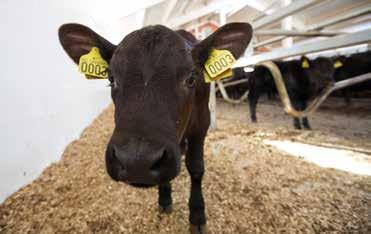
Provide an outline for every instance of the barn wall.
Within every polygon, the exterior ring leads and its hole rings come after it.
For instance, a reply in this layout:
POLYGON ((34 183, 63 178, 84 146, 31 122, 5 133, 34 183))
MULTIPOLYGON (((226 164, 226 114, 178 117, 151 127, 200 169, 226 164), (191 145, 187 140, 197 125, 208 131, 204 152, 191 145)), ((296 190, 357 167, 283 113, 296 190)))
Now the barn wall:
POLYGON ((69 0, 65 1, 54 0, 50 1, 27 0, 1 0, 0 5, 1 12, 0 17, 1 26, 0 49, 1 82, 0 95, 1 110, 0 121, 0 202, 13 192, 38 176, 45 167, 60 158, 61 154, 68 143, 77 138, 81 132, 110 102, 109 90, 106 86, 107 81, 89 81, 84 79, 82 75, 77 72, 77 68, 67 56, 59 44, 57 30, 62 23, 71 22, 77 22, 86 24, 105 36, 111 38, 104 31, 100 30, 91 17, 89 7, 94 1, 69 0))

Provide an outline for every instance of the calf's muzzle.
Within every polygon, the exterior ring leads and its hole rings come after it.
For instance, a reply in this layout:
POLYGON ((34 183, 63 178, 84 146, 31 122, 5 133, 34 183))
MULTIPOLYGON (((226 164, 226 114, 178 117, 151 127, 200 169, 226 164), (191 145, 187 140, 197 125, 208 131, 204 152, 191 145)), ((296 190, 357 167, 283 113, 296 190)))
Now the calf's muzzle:
POLYGON ((106 152, 106 161, 108 174, 115 180, 124 182, 137 187, 150 187, 159 184, 165 183, 176 177, 180 170, 180 152, 179 147, 175 144, 168 144, 153 142, 141 139, 131 139, 125 144, 120 145, 109 143, 106 152))

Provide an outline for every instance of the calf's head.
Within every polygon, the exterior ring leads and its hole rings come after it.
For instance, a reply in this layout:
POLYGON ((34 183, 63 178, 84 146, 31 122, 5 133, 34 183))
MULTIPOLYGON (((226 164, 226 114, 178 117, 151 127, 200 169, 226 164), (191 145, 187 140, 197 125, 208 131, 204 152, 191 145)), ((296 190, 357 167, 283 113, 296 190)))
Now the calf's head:
POLYGON ((201 108, 200 103, 203 99, 208 98, 208 86, 204 83, 202 69, 203 65, 212 49, 228 49, 236 59, 241 56, 250 41, 252 33, 251 25, 244 23, 231 23, 220 28, 200 43, 190 34, 184 31, 175 32, 163 26, 150 26, 133 32, 128 35, 116 46, 111 43, 87 27, 79 24, 64 24, 59 30, 59 38, 64 49, 74 62, 78 63, 81 56, 88 53, 93 46, 99 48, 101 55, 109 64, 108 72, 111 89, 111 94, 115 107, 115 128, 106 150, 106 165, 108 173, 115 181, 122 181, 138 187, 147 187, 167 182, 173 179, 180 171, 180 153, 179 144, 189 124, 192 112, 201 108))
POLYGON ((310 60, 304 56, 300 60, 304 75, 306 76, 309 82, 308 86, 309 86, 312 95, 316 95, 319 93, 332 83, 334 82, 334 74, 335 70, 334 67, 333 62, 330 58, 320 57, 313 60, 310 60))

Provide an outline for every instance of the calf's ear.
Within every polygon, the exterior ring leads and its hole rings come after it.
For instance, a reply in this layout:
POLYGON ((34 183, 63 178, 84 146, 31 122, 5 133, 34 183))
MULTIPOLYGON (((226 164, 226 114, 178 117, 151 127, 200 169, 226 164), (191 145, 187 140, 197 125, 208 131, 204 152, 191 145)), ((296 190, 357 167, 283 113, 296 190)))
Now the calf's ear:
POLYGON ((192 44, 197 42, 197 39, 189 32, 185 30, 181 30, 183 29, 175 31, 186 40, 190 43, 192 43, 192 44))
POLYGON ((249 43, 251 39, 253 31, 251 25, 247 23, 230 23, 221 27, 212 34, 202 41, 195 46, 192 51, 192 55, 195 62, 202 66, 207 60, 212 49, 225 49, 230 51, 237 60, 242 54, 243 54, 249 43))
POLYGON ((92 47, 96 47, 100 49, 100 53, 105 60, 109 62, 116 47, 107 40, 102 37, 89 28, 83 25, 79 24, 63 24, 59 29, 59 39, 61 44, 63 48, 72 60, 77 64, 78 64, 81 56, 89 53, 92 47))
POLYGON ((301 67, 304 69, 310 68, 311 66, 311 61, 305 56, 301 56, 300 61, 301 67))

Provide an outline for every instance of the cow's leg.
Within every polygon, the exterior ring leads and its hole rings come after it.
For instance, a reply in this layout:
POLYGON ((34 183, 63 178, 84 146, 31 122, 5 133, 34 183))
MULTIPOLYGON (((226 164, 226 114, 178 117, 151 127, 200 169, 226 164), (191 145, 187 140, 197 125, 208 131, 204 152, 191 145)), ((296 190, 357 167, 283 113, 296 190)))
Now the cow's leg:
POLYGON ((250 112, 251 121, 253 122, 257 122, 256 112, 256 108, 258 100, 260 95, 259 91, 255 90, 250 90, 248 95, 248 99, 250 112))
POLYGON ((167 214, 172 212, 172 204, 171 189, 171 185, 169 181, 168 183, 162 184, 158 186, 159 195, 158 199, 159 209, 160 213, 167 213, 167 214))
POLYGON ((301 126, 300 119, 296 117, 294 117, 293 120, 293 124, 295 129, 302 129, 301 126))
POLYGON ((304 117, 302 120, 303 127, 306 129, 310 130, 311 128, 310 123, 309 125, 309 121, 307 117, 304 117))
MULTIPOLYGON (((310 130, 311 128, 310 123, 309 125, 309 121, 307 117, 303 117, 305 118, 302 118, 302 124, 304 128, 305 129, 306 129, 310 130)), ((300 110, 303 111, 307 108, 307 102, 305 100, 301 100, 301 106, 300 110)))
POLYGON ((346 88, 342 90, 342 94, 344 98, 344 101, 347 106, 350 106, 352 104, 349 90, 346 88))
POLYGON ((194 137, 189 139, 188 150, 186 156, 185 163, 186 161, 186 166, 191 178, 191 189, 189 201, 189 210, 190 232, 193 233, 202 234, 206 233, 206 221, 204 205, 204 201, 202 193, 202 180, 204 172, 203 148, 204 142, 204 137, 194 137))
POLYGON ((267 92, 267 96, 268 100, 274 100, 275 98, 275 96, 272 90, 270 90, 267 92))
MULTIPOLYGON (((297 110, 301 110, 301 106, 300 102, 297 98, 293 98, 292 103, 293 107, 297 110)), ((293 124, 295 129, 302 129, 300 121, 300 119, 296 117, 294 117, 293 120, 293 124)))

